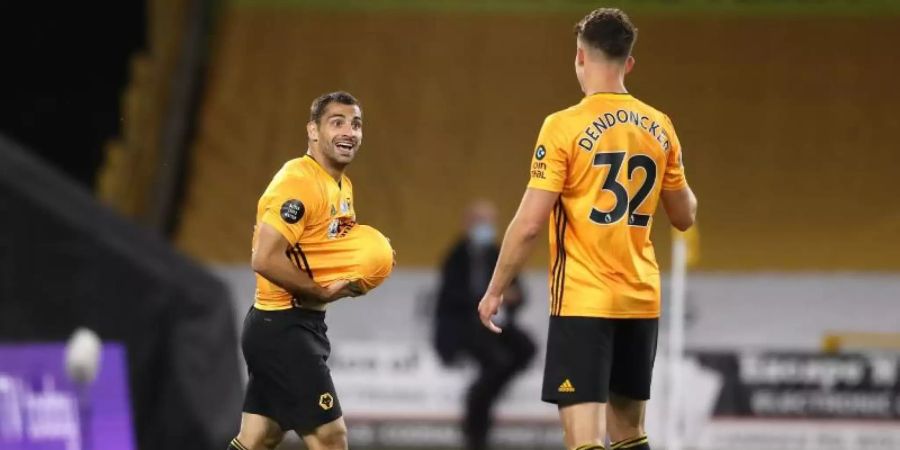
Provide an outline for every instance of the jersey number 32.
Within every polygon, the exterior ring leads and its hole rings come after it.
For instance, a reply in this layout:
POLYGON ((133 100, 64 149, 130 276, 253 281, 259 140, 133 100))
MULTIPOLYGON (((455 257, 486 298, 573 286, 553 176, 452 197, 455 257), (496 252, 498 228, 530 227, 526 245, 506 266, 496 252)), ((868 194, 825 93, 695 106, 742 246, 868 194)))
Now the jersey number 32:
POLYGON ((611 167, 600 189, 610 192, 615 195, 616 202, 610 211, 603 211, 593 207, 589 219, 600 225, 606 225, 618 222, 628 212, 628 225, 646 227, 650 220, 650 215, 640 214, 635 212, 645 200, 655 184, 657 167, 655 161, 647 155, 635 154, 628 159, 627 170, 627 176, 629 181, 633 179, 635 171, 639 168, 643 169, 646 176, 642 184, 633 197, 629 199, 626 187, 619 183, 617 178, 625 160, 626 152, 606 152, 595 154, 593 164, 595 166, 607 165, 611 167))

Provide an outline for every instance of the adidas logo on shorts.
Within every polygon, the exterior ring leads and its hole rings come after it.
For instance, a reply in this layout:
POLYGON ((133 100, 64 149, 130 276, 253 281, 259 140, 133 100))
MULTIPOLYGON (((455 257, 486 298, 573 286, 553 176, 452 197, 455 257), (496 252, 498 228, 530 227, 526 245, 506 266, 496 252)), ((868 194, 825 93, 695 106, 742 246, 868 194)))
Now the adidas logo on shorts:
POLYGON ((565 379, 563 383, 559 386, 558 391, 562 393, 574 393, 575 389, 573 385, 570 381, 569 379, 565 379))

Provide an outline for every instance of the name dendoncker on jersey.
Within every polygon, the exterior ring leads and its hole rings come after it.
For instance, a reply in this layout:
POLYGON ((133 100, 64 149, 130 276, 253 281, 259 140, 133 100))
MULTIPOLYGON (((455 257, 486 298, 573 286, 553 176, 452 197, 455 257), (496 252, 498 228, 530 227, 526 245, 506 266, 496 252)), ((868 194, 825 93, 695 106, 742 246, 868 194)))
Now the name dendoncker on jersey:
POLYGON ((588 152, 592 151, 595 143, 601 138, 604 133, 620 124, 631 124, 639 127, 648 132, 661 146, 663 150, 667 152, 671 146, 670 139, 668 134, 661 124, 642 112, 638 112, 631 110, 619 109, 614 112, 605 112, 597 116, 587 127, 577 142, 579 147, 588 152))
POLYGON ((650 231, 662 190, 678 190, 686 186, 680 143, 670 119, 663 113, 627 94, 600 93, 586 97, 577 105, 549 115, 542 126, 531 160, 529 187, 559 193, 559 198, 551 214, 549 236, 551 251, 549 278, 551 315, 615 318, 654 318, 659 316, 660 287, 658 266, 650 241, 650 231))

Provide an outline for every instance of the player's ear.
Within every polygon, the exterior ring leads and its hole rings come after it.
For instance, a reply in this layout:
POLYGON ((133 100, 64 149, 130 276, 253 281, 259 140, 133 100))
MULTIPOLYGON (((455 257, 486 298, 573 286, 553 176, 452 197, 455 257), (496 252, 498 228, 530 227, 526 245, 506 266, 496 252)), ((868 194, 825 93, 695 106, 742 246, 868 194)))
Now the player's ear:
POLYGON ((625 73, 627 74, 631 72, 634 66, 635 62, 636 62, 634 57, 630 55, 626 58, 625 65, 625 73))
POLYGON ((317 122, 311 121, 307 123, 307 129, 308 139, 313 142, 318 141, 319 137, 317 122))
POLYGON ((580 45, 576 47, 576 52, 575 63, 576 67, 583 67, 585 64, 585 51, 580 45))

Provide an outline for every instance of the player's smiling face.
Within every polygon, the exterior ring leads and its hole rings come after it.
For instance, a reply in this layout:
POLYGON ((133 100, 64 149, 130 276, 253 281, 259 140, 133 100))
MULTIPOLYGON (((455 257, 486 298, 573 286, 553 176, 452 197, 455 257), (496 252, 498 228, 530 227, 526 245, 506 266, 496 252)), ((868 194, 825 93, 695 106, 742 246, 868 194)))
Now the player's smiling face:
POLYGON ((332 101, 327 107, 318 124, 312 124, 309 130, 310 138, 315 141, 321 154, 332 162, 339 165, 348 165, 353 159, 361 144, 362 138, 362 122, 361 111, 358 105, 347 105, 332 101))

